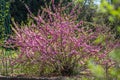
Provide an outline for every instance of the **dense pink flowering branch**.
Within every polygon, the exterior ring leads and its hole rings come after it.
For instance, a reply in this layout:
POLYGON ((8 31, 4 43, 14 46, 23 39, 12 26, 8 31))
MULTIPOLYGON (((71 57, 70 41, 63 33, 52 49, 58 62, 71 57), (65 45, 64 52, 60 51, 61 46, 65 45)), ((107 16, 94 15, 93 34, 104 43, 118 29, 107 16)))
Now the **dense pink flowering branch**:
POLYGON ((33 22, 31 26, 22 27, 24 28, 18 28, 17 26, 16 33, 17 35, 14 36, 14 40, 16 41, 10 41, 12 42, 18 47, 19 47, 21 53, 20 54, 18 58, 18 62, 20 62, 24 63, 28 61, 29 60, 31 64, 38 63, 38 62, 45 65, 49 65, 59 70, 66 68, 65 66, 69 65, 73 67, 74 67, 74 64, 76 64, 82 61, 82 62, 86 63, 86 59, 95 58, 95 59, 99 59, 99 62, 106 60, 108 58, 106 58, 110 50, 111 51, 114 47, 114 42, 110 42, 112 41, 110 39, 111 35, 107 35, 108 32, 102 27, 95 27, 94 29, 90 29, 86 30, 84 27, 80 28, 81 25, 84 24, 84 21, 77 21, 76 14, 72 11, 70 15, 65 13, 63 12, 65 11, 60 11, 60 8, 55 8, 53 13, 51 10, 52 9, 46 8, 44 10, 46 15, 41 16, 40 14, 36 17, 34 17, 32 16, 36 22, 36 24, 34 23, 33 22), (95 40, 101 35, 107 36, 103 40, 103 41, 98 43, 95 43, 95 40), (45 18, 47 15, 47 19, 45 18))

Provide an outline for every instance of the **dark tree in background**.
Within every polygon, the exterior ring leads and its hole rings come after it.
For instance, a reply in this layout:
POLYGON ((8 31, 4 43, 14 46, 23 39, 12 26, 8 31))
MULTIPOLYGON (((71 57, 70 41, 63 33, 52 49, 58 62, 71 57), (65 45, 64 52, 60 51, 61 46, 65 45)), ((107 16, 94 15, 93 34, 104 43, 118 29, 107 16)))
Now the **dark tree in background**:
POLYGON ((13 18, 14 18, 16 22, 21 23, 22 21, 25 22, 26 21, 28 12, 25 6, 26 3, 29 7, 31 11, 32 12, 36 15, 38 11, 39 8, 40 10, 40 6, 44 4, 43 1, 44 0, 15 0, 15 1, 11 3, 10 9, 10 13, 13 18), (25 3, 25 4, 24 5, 24 3, 25 3))
MULTIPOLYGON (((11 2, 10 11, 11 16, 15 19, 16 22, 21 23, 23 21, 24 23, 27 19, 27 15, 29 14, 25 6, 26 3, 32 13, 35 15, 37 15, 38 11, 38 10, 42 10, 42 7, 45 7, 45 4, 50 5, 50 1, 52 0, 15 0, 11 2)), ((72 1, 70 0, 63 0, 64 2, 65 5, 66 3, 72 1)), ((62 0, 55 0, 55 2, 56 6, 59 2, 60 1, 62 0)))

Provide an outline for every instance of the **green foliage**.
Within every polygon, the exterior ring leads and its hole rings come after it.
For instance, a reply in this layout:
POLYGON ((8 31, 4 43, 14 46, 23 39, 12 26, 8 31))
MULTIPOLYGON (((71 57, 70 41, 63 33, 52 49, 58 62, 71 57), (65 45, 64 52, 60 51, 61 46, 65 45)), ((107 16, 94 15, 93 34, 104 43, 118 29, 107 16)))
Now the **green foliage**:
POLYGON ((119 62, 120 62, 120 49, 117 49, 113 50, 110 54, 111 57, 115 60, 119 62))
POLYGON ((93 75, 94 75, 98 78, 103 78, 105 73, 104 68, 101 66, 96 64, 92 61, 89 61, 88 64, 88 66, 93 75))
POLYGON ((89 22, 93 22, 93 17, 94 17, 98 6, 95 4, 94 5, 94 0, 73 0, 74 3, 77 7, 79 5, 80 12, 79 15, 79 19, 77 20, 83 20, 89 22))
POLYGON ((104 22, 106 23, 103 24, 110 25, 111 29, 111 32, 112 30, 115 35, 116 33, 116 38, 120 38, 119 28, 120 24, 119 25, 120 21, 120 13, 119 15, 120 11, 120 7, 118 6, 120 3, 120 1, 118 0, 112 0, 112 3, 111 4, 106 1, 107 0, 102 0, 102 3, 100 5, 100 9, 99 13, 100 11, 103 15, 107 14, 106 17, 103 18, 107 18, 106 19, 108 23, 104 22))
POLYGON ((99 44, 100 43, 104 43, 105 37, 105 35, 99 35, 98 37, 94 42, 94 43, 99 44))
MULTIPOLYGON (((104 0, 102 0, 101 6, 100 9, 103 13, 106 12, 110 14, 109 17, 109 19, 112 23, 113 21, 114 26, 116 29, 115 30, 117 33, 117 35, 120 35, 120 24, 117 22, 120 22, 120 13, 119 15, 120 11, 120 7, 118 6, 120 3, 120 1, 118 0, 112 0, 112 3, 110 4, 104 0)), ((120 49, 119 48, 114 50, 110 53, 110 56, 117 61, 119 61, 120 55, 120 49)))
POLYGON ((10 2, 9 1, 1 0, 0 1, 0 40, 3 41, 6 36, 6 35, 10 34, 10 17, 9 10, 10 2))
POLYGON ((75 5, 76 4, 81 3, 83 3, 84 0, 74 0, 75 5))
POLYGON ((17 51, 9 50, 4 49, 6 48, 0 47, 0 75, 4 75, 4 76, 12 74, 13 73, 12 69, 13 71, 13 66, 11 66, 12 59, 16 58, 17 55, 16 52, 17 51))

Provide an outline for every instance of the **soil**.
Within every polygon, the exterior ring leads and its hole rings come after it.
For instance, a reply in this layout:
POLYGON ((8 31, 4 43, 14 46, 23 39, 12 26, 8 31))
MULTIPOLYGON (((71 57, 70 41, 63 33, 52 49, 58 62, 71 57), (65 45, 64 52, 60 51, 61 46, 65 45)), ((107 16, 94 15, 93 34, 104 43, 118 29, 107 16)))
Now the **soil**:
POLYGON ((87 77, 89 79, 87 80, 91 80, 91 76, 86 75, 88 76, 84 75, 77 75, 75 76, 64 76, 50 77, 28 77, 18 76, 14 77, 10 76, 0 76, 0 80, 83 80, 80 78, 84 77, 87 77))
POLYGON ((38 77, 34 78, 21 77, 10 77, 6 76, 2 76, 1 75, 0 80, 63 80, 62 77, 52 77, 50 78, 44 77, 36 78, 38 77))

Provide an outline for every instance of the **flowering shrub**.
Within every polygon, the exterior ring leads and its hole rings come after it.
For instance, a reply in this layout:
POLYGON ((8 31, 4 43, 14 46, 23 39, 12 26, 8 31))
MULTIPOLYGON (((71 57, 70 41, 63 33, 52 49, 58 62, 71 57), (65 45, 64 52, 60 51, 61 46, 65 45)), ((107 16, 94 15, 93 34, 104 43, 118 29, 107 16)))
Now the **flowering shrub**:
POLYGON ((46 15, 40 14, 36 17, 34 17, 31 15, 34 19, 36 23, 32 23, 31 26, 27 26, 19 28, 20 27, 14 26, 17 28, 12 30, 14 30, 16 34, 10 42, 14 43, 16 45, 15 46, 19 47, 20 53, 17 60, 13 62, 13 64, 18 63, 31 66, 38 65, 38 72, 41 73, 45 74, 48 73, 55 73, 59 75, 70 75, 74 74, 75 71, 77 71, 78 65, 79 63, 80 67, 83 67, 90 58, 94 58, 97 62, 97 63, 101 63, 110 61, 108 58, 107 54, 115 47, 113 42, 111 42, 111 35, 108 36, 107 34, 109 34, 107 30, 106 30, 102 27, 94 27, 94 29, 87 29, 83 27, 80 28, 84 22, 85 21, 77 21, 76 12, 75 13, 72 9, 69 15, 64 12, 64 8, 55 7, 53 3, 53 6, 54 12, 47 8, 44 9, 44 14, 46 14, 46 15), (49 70, 47 69, 48 67, 49 69, 49 70))

